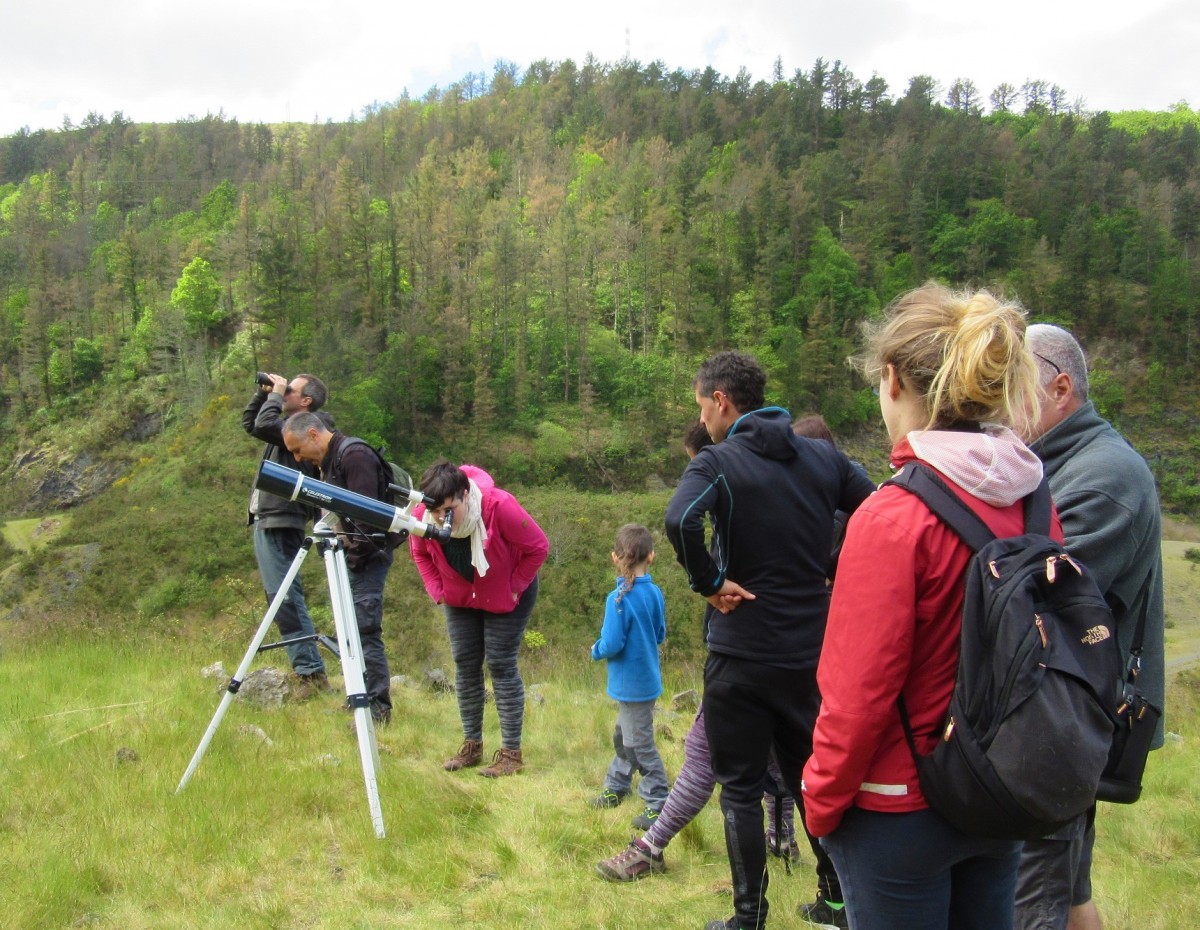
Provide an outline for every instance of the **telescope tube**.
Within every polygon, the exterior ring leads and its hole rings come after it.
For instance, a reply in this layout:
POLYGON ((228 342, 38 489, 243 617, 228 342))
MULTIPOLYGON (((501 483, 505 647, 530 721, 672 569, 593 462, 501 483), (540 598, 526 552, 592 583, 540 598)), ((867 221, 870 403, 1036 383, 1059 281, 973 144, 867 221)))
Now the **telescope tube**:
POLYGON ((403 509, 304 475, 299 471, 265 460, 261 464, 255 484, 256 488, 288 500, 301 502, 335 513, 379 530, 394 532, 409 532, 418 536, 444 542, 450 538, 450 529, 417 519, 403 509))

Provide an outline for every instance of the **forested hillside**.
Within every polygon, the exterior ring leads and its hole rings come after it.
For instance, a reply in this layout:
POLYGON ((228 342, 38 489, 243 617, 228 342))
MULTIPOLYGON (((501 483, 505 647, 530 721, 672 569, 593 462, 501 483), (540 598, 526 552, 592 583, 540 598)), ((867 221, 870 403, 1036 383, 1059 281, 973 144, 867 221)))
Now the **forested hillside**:
POLYGON ((505 461, 506 481, 568 480, 580 486, 627 486, 664 467, 691 406, 690 378, 700 357, 725 346, 751 350, 769 366, 772 398, 797 413, 818 409, 842 432, 877 418, 875 399, 842 362, 854 347, 858 324, 902 290, 929 278, 1003 288, 1041 315, 1075 328, 1095 357, 1097 399, 1132 432, 1155 465, 1168 503, 1184 511, 1200 506, 1194 471, 1194 378, 1200 290, 1200 114, 1182 104, 1170 113, 1088 113, 1039 80, 982 94, 965 78, 943 92, 925 75, 898 89, 824 62, 768 82, 628 62, 609 63, 506 65, 425 96, 370 108, 352 124, 244 125, 219 115, 154 126, 95 114, 55 132, 25 132, 0 140, 0 450, 10 462, 48 428, 80 414, 94 422, 76 435, 94 456, 131 455, 117 441, 199 407, 219 379, 260 370, 316 372, 332 385, 339 422, 409 458, 482 449, 505 461))

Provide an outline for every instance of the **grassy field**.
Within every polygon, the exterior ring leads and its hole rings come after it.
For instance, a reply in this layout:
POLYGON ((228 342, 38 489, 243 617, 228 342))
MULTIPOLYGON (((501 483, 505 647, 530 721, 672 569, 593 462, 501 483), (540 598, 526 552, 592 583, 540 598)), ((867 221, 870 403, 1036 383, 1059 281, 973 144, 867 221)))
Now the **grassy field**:
MULTIPOLYGON (((26 620, 0 625, 0 835, 7 874, 0 884, 0 924, 7 930, 54 928, 420 928, 455 926, 495 928, 694 928, 732 911, 720 820, 715 802, 667 850, 668 873, 628 887, 596 879, 592 866, 628 842, 635 805, 595 812, 585 803, 598 790, 609 756, 614 707, 603 695, 604 669, 554 641, 524 658, 529 698, 525 742, 528 769, 518 777, 495 781, 442 771, 440 762, 457 748, 460 733, 454 699, 421 686, 422 670, 439 662, 450 669, 435 611, 401 610, 403 592, 392 602, 386 634, 394 672, 409 675, 416 684, 395 689, 396 720, 381 732, 379 781, 387 836, 380 841, 372 830, 356 747, 336 695, 269 710, 234 702, 191 783, 177 796, 175 788, 219 702, 225 679, 204 678, 200 669, 218 660, 234 670, 252 636, 257 605, 252 591, 243 616, 168 617, 115 631, 103 616, 36 628, 26 620)), ((1108 930, 1192 930, 1200 909, 1200 709, 1200 567, 1186 554, 1198 545, 1189 528, 1172 527, 1164 547, 1168 600, 1168 657, 1174 668, 1167 713, 1168 745, 1153 756, 1143 801, 1132 807, 1105 806, 1100 817, 1094 892, 1108 930)), ((773 928, 803 927, 794 911, 815 889, 808 855, 790 875, 773 859, 770 896, 773 928)), ((661 745, 671 773, 679 769, 690 713, 672 711, 663 700, 661 745)), ((667 653, 668 691, 700 687, 698 666, 667 653)), ((488 750, 498 745, 494 713, 488 708, 488 750)), ((535 616, 535 625, 562 630, 563 619, 535 616)), ((261 655, 256 664, 281 664, 280 652, 261 655)))
MULTIPOLYGON (((194 778, 180 795, 175 788, 219 701, 216 681, 200 676, 201 667, 218 658, 232 668, 239 655, 216 655, 200 642, 70 637, 7 650, 0 668, 0 832, 6 852, 0 906, 5 928, 402 928, 460 926, 499 928, 693 928, 731 911, 718 810, 714 803, 667 850, 668 873, 632 886, 609 885, 592 875, 593 864, 627 842, 635 805, 595 812, 585 804, 600 786, 614 711, 602 694, 602 669, 585 666, 534 677, 527 719, 525 774, 497 781, 441 771, 440 761, 458 747, 457 716, 453 698, 416 687, 397 689, 395 722, 380 732, 380 786, 387 836, 378 840, 372 831, 355 744, 335 695, 271 710, 233 703, 194 778)), ((1095 882, 1097 900, 1110 930, 1190 930, 1200 909, 1200 753, 1196 723, 1200 678, 1186 671, 1172 686, 1171 740, 1152 759, 1144 800, 1134 807, 1105 807, 1100 820, 1095 882)), ((772 927, 801 927, 794 910, 814 889, 810 860, 789 874, 772 861, 772 927)), ((660 721, 672 734, 661 741, 670 771, 677 771, 690 714, 665 710, 660 721)), ((487 742, 498 745, 494 717, 489 709, 487 742)), ((697 687, 698 680, 674 680, 671 688, 697 687)))

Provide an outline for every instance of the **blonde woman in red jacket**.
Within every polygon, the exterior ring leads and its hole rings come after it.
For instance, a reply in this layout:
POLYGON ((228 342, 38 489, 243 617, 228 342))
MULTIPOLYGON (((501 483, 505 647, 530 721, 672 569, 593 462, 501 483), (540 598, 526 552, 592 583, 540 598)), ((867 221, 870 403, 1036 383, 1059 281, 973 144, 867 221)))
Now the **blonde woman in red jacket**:
POLYGON ((525 693, 516 657, 538 595, 537 573, 548 555, 548 541, 543 531, 512 494, 498 488, 487 471, 472 465, 458 466, 443 460, 429 467, 420 480, 420 491, 440 504, 428 513, 439 523, 453 511, 452 537, 446 544, 410 536, 411 552, 430 598, 444 609, 456 671, 455 688, 465 739, 458 753, 443 764, 448 772, 479 765, 483 757, 484 663, 491 677, 501 734, 501 747, 480 774, 489 777, 512 775, 523 768, 521 744, 525 693))
MULTIPOLYGON (((1011 930, 1019 843, 976 838, 960 833, 926 805, 902 728, 896 702, 903 694, 920 752, 929 752, 937 739, 953 690, 958 656, 963 577, 971 550, 912 494, 887 485, 870 497, 849 520, 817 675, 823 702, 815 729, 813 753, 805 767, 802 792, 808 828, 830 852, 840 877, 852 930, 1011 930)), ((1037 414, 1037 370, 1024 341, 1025 311, 986 292, 956 292, 932 283, 898 298, 868 340, 863 369, 879 379, 880 408, 892 443, 892 467, 917 459, 933 467, 957 495, 1000 537, 1023 532, 1022 499, 1036 488, 1043 476, 1040 461, 1017 437, 1037 414)), ((1061 540, 1061 526, 1054 516, 1052 534, 1061 540)))

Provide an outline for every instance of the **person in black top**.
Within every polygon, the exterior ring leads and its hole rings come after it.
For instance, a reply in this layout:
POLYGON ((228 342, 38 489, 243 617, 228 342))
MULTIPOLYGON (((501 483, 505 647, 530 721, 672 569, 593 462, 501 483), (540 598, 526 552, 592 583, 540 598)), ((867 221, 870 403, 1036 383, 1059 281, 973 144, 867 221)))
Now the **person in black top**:
MULTIPOLYGON (((875 489, 869 479, 829 442, 794 436, 788 411, 764 405, 766 374, 753 356, 725 351, 702 364, 694 383, 700 418, 715 443, 700 450, 688 465, 666 511, 666 532, 693 590, 705 598, 708 652, 704 677, 704 706, 713 770, 719 784, 734 890, 735 916, 708 924, 709 930, 761 930, 768 917, 766 855, 762 800, 769 756, 774 747, 789 792, 799 798, 801 772, 811 750, 812 733, 820 703, 815 676, 829 601, 826 579, 837 511, 853 512, 875 489), (705 525, 710 516, 714 535, 711 551, 705 541, 705 525)), ((835 869, 817 842, 809 839, 818 863, 819 895, 817 905, 842 904, 835 869)), ((831 920, 845 915, 835 906, 831 920)))
MULTIPOLYGON (((340 522, 345 546, 347 567, 364 662, 367 694, 375 721, 383 723, 390 721, 392 706, 390 698, 390 672, 382 638, 383 590, 393 559, 393 552, 371 528, 361 529, 345 516, 340 522)), ((304 413, 288 418, 283 429, 283 442, 297 461, 319 465, 323 481, 376 500, 385 500, 391 475, 385 468, 383 458, 365 441, 353 441, 340 431, 330 431, 318 415, 304 413)))

